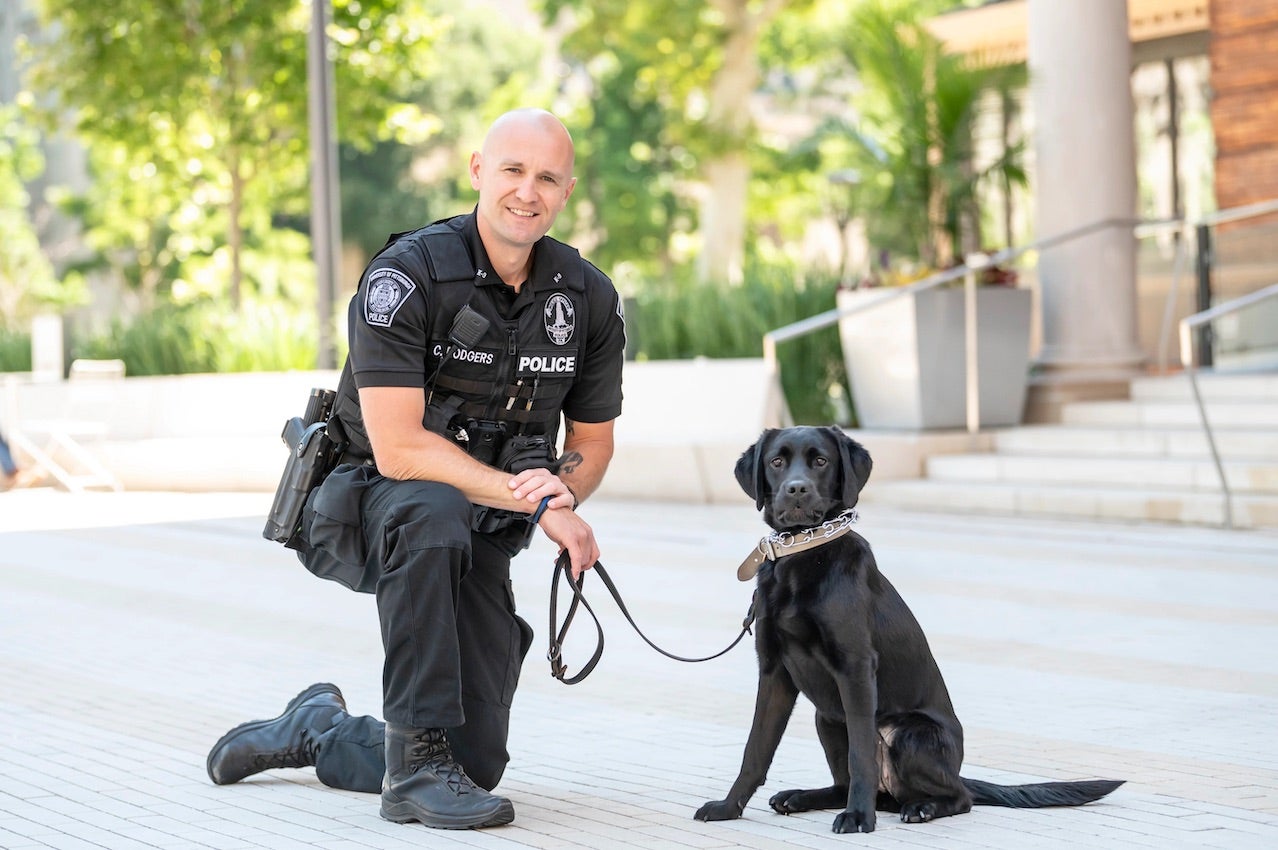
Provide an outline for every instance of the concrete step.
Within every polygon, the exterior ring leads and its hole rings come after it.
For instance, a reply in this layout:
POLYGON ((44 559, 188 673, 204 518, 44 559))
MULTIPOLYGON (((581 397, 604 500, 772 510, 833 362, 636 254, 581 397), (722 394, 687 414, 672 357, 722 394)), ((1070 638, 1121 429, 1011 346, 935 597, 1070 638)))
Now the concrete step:
MULTIPOLYGON (((990 454, 959 454, 930 457, 926 465, 926 478, 939 482, 1006 483, 1030 486, 1088 486, 1118 488, 1159 489, 1163 492, 1189 491, 1219 493, 1221 489, 1216 465, 1209 459, 1101 457, 1089 455, 1012 455, 994 453, 990 454)), ((1230 489, 1237 494, 1269 494, 1278 498, 1278 461, 1227 461, 1223 464, 1230 489)))
MULTIPOLYGON (((1145 428, 1130 426, 1100 427, 1084 426, 1032 425, 993 432, 992 439, 995 450, 1002 454, 1027 455, 1094 455, 1098 456, 1204 458, 1210 457, 1208 442, 1201 427, 1145 428)), ((1240 428, 1222 429, 1213 427, 1213 438, 1222 457, 1237 459, 1263 459, 1278 462, 1278 428, 1244 429, 1240 428)))
MULTIPOLYGON (((1189 401, 1103 401, 1070 403, 1062 409, 1062 424, 1073 425, 1163 427, 1199 427, 1201 419, 1197 406, 1189 401)), ((1213 428, 1278 428, 1278 401, 1248 402, 1236 400, 1232 401, 1209 401, 1205 405, 1209 421, 1213 428)))
MULTIPOLYGON (((1218 494, 1174 488, 1151 489, 1128 487, 1076 486, 989 482, 961 482, 920 479, 870 483, 861 495, 862 510, 871 510, 877 504, 908 510, 960 513, 1071 518, 1112 521, 1160 522, 1199 525, 1224 525, 1224 498, 1218 494)), ((1278 526, 1278 495, 1236 495, 1232 501, 1233 527, 1238 528, 1272 528, 1278 526)))
MULTIPOLYGON (((1202 372, 1197 375, 1199 391, 1205 401, 1261 401, 1273 403, 1278 402, 1278 374, 1266 373, 1224 373, 1202 372)), ((1150 376, 1134 379, 1131 383, 1131 399, 1138 401, 1192 401, 1193 395, 1189 377, 1184 374, 1163 376, 1150 376)))
MULTIPOLYGON (((1187 375, 1140 378, 1132 382, 1131 400, 1070 403, 1063 408, 1061 424, 1027 426, 990 432, 993 452, 977 455, 972 448, 927 457, 922 479, 871 482, 861 498, 908 509, 1215 525, 1225 523, 1225 500, 1187 375)), ((1239 527, 1278 527, 1278 373, 1206 373, 1199 375, 1199 386, 1233 497, 1233 524, 1239 527)))

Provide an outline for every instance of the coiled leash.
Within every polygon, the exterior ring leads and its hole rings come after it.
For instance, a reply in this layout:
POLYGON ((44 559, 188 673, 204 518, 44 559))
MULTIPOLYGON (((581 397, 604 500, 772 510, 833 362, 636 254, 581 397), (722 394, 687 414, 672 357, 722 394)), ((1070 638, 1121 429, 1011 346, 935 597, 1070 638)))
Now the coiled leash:
MULTIPOLYGON (((579 683, 587 677, 601 658, 604 646, 603 631, 598 618, 583 594, 584 572, 574 581, 571 577, 571 562, 565 550, 557 558, 552 575, 549 614, 551 638, 547 657, 550 663, 552 676, 567 685, 579 683), (597 644, 592 656, 579 672, 571 677, 567 676, 567 667, 562 658, 562 645, 579 606, 584 608, 593 620, 597 634, 597 644), (561 627, 557 627, 558 582, 562 572, 573 596, 561 627)), ((672 654, 658 646, 643 633, 629 612, 611 578, 601 563, 597 561, 592 569, 600 578, 630 625, 645 642, 660 654, 677 661, 692 663, 707 661, 722 656, 735 647, 749 631, 755 619, 755 599, 753 595, 740 633, 726 648, 717 653, 701 658, 688 658, 672 654)))

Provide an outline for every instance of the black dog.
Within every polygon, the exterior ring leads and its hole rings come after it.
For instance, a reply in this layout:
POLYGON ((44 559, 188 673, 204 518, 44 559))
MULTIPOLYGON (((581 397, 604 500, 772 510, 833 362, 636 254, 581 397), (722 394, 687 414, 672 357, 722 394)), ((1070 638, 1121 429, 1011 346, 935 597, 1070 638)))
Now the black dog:
POLYGON ((835 783, 822 789, 781 791, 770 799, 771 807, 781 814, 844 807, 833 823, 834 833, 874 831, 877 810, 899 813, 904 822, 915 823, 967 812, 975 804, 1030 808, 1079 805, 1102 798, 1123 783, 1118 781, 1055 782, 1005 787, 960 777, 964 737, 942 677, 923 632, 905 602, 879 570, 867 541, 846 529, 851 519, 839 516, 855 504, 872 468, 868 451, 835 427, 801 427, 768 431, 738 459, 734 474, 746 493, 755 498, 766 523, 775 530, 773 548, 757 573, 756 640, 759 676, 756 706, 740 772, 725 800, 703 804, 694 817, 707 821, 739 818, 751 796, 763 782, 800 691, 815 705, 817 732, 835 783), (821 538, 829 541, 806 548, 795 542, 821 538))

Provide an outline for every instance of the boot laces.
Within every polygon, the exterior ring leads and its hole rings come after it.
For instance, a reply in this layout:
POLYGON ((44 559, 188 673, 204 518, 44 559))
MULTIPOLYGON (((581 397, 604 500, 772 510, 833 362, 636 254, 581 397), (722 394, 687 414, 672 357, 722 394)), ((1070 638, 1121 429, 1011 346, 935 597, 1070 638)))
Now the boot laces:
POLYGON ((428 729, 413 738, 414 743, 410 753, 413 763, 410 769, 414 773, 424 768, 428 768, 445 783, 451 792, 458 796, 468 794, 478 788, 453 758, 445 733, 442 729, 428 729))
POLYGON ((302 729, 299 734, 298 739, 292 747, 268 753, 257 754, 254 759, 255 766, 260 770, 301 767, 315 765, 319 750, 319 742, 317 737, 313 735, 309 729, 302 729))

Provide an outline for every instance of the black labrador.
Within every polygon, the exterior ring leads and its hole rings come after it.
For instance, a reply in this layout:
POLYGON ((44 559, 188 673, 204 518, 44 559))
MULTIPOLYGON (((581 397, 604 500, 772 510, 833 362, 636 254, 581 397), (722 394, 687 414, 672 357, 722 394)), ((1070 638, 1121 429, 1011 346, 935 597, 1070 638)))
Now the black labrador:
POLYGON ((1102 780, 1002 786, 962 777, 963 733, 939 669, 920 625, 893 586, 879 571, 867 541, 846 529, 850 519, 839 516, 855 505, 873 465, 867 451, 837 427, 800 427, 767 431, 738 459, 734 474, 745 492, 756 499, 775 546, 758 571, 755 626, 759 673, 756 707, 739 775, 725 800, 703 804, 694 817, 707 821, 738 818, 765 777, 800 692, 815 705, 817 732, 835 783, 827 788, 780 791, 768 802, 780 814, 843 807, 833 822, 834 833, 873 832, 877 810, 897 813, 909 824, 968 812, 973 804, 1031 808, 1080 805, 1106 796, 1123 782, 1102 780), (809 539, 829 541, 807 548, 793 544, 809 539))

